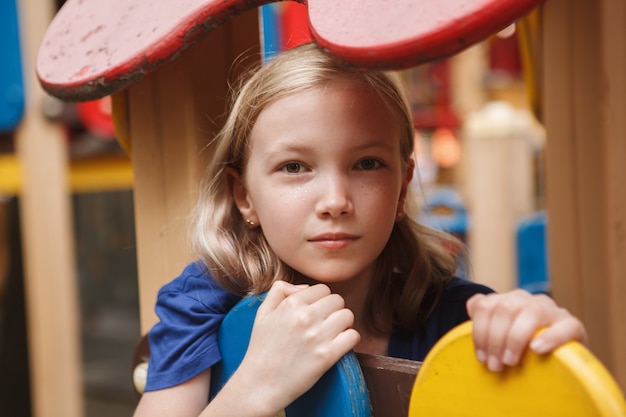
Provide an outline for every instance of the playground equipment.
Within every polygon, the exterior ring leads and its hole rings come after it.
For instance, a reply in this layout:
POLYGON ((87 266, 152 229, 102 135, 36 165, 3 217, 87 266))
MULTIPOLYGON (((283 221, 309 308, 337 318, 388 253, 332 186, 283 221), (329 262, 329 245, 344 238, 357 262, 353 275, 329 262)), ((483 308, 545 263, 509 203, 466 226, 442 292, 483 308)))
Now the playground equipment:
POLYGON ((22 61, 18 27, 17 0, 8 0, 0 4, 0 51, 3 57, 3 63, 0 67, 0 132, 4 132, 12 130, 18 124, 22 117, 24 108, 24 91, 22 75, 22 61))
MULTIPOLYGON (((475 358, 471 322, 466 322, 453 329, 436 344, 423 363, 370 355, 348 353, 319 380, 310 390, 287 407, 284 411, 286 417, 321 417, 325 416, 350 417, 417 417, 427 415, 446 417, 485 417, 542 415, 570 417, 615 417, 626 416, 626 401, 616 382, 600 362, 579 342, 570 342, 548 355, 540 356, 531 351, 526 352, 520 364, 501 373, 492 373, 475 358)), ((215 395, 235 371, 245 355, 256 312, 265 297, 261 295, 244 298, 226 315, 218 335, 218 344, 223 353, 222 362, 212 367, 211 396, 215 395)), ((150 347, 145 336, 136 348, 134 364, 133 381, 139 395, 143 393, 150 347)))
MULTIPOLYGON (((69 0, 50 26, 42 42, 37 67, 41 83, 51 94, 70 100, 87 100, 112 94, 119 135, 131 139, 134 169, 142 330, 147 331, 155 319, 152 309, 158 288, 177 273, 189 259, 184 250, 183 219, 194 201, 197 167, 202 165, 204 144, 216 127, 208 121, 219 121, 224 107, 215 97, 225 97, 231 64, 241 53, 258 50, 257 15, 243 12, 257 3, 246 1, 205 1, 165 2, 69 0)), ((623 156, 626 100, 623 93, 624 51, 620 41, 626 34, 622 21, 626 7, 621 0, 570 1, 550 0, 544 7, 544 75, 542 115, 551 143, 547 159, 551 246, 550 251, 554 296, 587 323, 593 349, 626 384, 626 329, 618 324, 626 308, 620 301, 626 294, 622 278, 626 273, 626 259, 620 224, 626 224, 623 156)), ((382 7, 374 0, 358 2, 308 1, 313 39, 348 65, 388 68, 407 66, 453 54, 505 26, 542 2, 538 0, 496 0, 431 2, 395 1, 393 7, 382 7)), ((33 274, 57 272, 56 263, 49 258, 33 262, 33 274)), ((68 402, 59 410, 41 406, 53 415, 67 415, 68 402)))

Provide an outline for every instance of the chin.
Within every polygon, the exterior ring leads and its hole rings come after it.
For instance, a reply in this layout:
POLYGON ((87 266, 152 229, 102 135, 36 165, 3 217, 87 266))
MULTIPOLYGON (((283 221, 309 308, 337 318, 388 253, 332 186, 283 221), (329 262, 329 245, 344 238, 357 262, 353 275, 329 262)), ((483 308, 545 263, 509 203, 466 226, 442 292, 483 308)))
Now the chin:
POLYGON ((328 285, 346 283, 351 282, 358 278, 358 275, 337 275, 336 270, 335 273, 331 275, 331 274, 321 276, 318 272, 315 277, 308 277, 312 282, 319 283, 327 284, 328 285))

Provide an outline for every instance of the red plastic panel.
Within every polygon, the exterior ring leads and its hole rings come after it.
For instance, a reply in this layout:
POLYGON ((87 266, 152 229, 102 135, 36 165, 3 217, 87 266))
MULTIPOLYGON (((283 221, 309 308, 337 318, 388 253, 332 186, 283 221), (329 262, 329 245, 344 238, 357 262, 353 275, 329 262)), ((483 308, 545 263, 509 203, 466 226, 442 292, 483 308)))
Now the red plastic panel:
MULTIPOLYGON (((68 0, 52 22, 43 40, 37 62, 37 72, 42 86, 50 93, 62 99, 80 101, 93 100, 113 93, 137 81, 172 59, 204 33, 242 12, 272 0, 68 0)), ((330 53, 349 64, 363 67, 402 68, 448 56, 498 31, 529 11, 544 0, 308 0, 311 27, 314 40, 330 53)))
POLYGON ((267 1, 223 0, 68 0, 54 18, 42 42, 37 61, 37 74, 44 89, 62 99, 82 101, 95 99, 112 93, 142 78, 173 59, 184 49, 195 42, 199 36, 238 14, 267 1))
POLYGON ((544 0, 341 0, 309 0, 309 13, 313 36, 318 44, 347 63, 361 67, 390 69, 403 68, 449 56, 499 31, 527 13, 544 0))

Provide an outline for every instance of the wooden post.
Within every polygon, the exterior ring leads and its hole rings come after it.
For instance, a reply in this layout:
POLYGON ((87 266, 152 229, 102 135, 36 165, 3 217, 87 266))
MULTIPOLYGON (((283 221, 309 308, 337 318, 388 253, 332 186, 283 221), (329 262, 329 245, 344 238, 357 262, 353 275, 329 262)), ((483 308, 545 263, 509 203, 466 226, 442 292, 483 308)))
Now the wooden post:
POLYGON ((31 392, 33 417, 78 417, 83 415, 81 360, 78 313, 78 300, 72 218, 67 176, 68 156, 66 138, 61 127, 46 121, 41 108, 44 93, 35 77, 34 65, 35 57, 45 30, 53 14, 53 5, 51 1, 21 0, 19 6, 21 17, 20 22, 27 94, 25 117, 16 134, 18 154, 21 161, 23 184, 20 205, 20 215, 23 240, 23 250, 31 379, 31 392))
POLYGON ((548 227, 551 276, 554 298, 583 320, 589 333, 591 349, 615 375, 622 388, 626 388, 626 329, 623 323, 626 313, 626 173, 626 90, 624 76, 626 72, 625 28, 626 6, 622 0, 551 0, 544 5, 543 36, 544 118, 547 134, 547 148, 546 152, 548 227))
POLYGON ((185 265, 192 260, 187 241, 188 219, 194 205, 199 177, 210 149, 206 148, 213 134, 219 129, 221 117, 224 113, 228 91, 227 81, 233 77, 233 63, 242 54, 251 56, 255 62, 260 62, 258 22, 258 11, 254 9, 208 33, 174 61, 166 65, 153 75, 130 87, 126 92, 127 121, 135 179, 134 190, 137 238, 141 328, 143 334, 155 323, 154 305, 159 288, 180 273, 185 265))

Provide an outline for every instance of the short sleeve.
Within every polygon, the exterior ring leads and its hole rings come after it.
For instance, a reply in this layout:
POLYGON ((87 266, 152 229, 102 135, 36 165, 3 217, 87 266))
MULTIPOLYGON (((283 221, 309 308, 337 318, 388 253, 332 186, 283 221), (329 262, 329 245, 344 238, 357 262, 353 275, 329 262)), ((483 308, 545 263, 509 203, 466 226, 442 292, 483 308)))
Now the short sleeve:
POLYGON ((180 276, 164 286, 159 291, 155 308, 159 321, 149 332, 148 337, 150 348, 150 354, 147 381, 145 392, 176 386, 192 378, 221 360, 221 356, 217 345, 217 333, 224 315, 239 301, 239 297, 228 292, 219 287, 205 266, 199 261, 187 266, 180 276))

